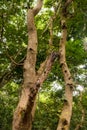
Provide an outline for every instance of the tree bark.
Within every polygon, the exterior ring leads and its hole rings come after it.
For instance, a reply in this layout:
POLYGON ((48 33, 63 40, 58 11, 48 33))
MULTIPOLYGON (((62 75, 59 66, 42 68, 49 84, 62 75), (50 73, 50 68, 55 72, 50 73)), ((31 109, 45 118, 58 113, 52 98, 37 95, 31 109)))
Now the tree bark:
POLYGON ((22 88, 23 88, 19 103, 18 104, 18 105, 14 114, 13 123, 13 128, 11 129, 16 130, 30 130, 31 128, 32 116, 31 112, 34 104, 33 99, 34 101, 36 97, 35 84, 36 80, 35 67, 36 61, 37 45, 37 33, 36 28, 34 24, 34 16, 33 11, 34 10, 30 9, 28 11, 28 33, 29 37, 27 38, 29 38, 28 43, 27 54, 26 59, 24 63, 24 82, 22 88))
POLYGON ((64 106, 60 117, 59 122, 57 129, 58 130, 69 130, 71 116, 72 114, 72 107, 73 93, 73 87, 74 87, 71 75, 66 62, 65 53, 65 47, 67 34, 67 30, 65 21, 63 19, 62 24, 62 29, 63 27, 62 32, 62 34, 60 42, 60 47, 59 51, 60 59, 60 65, 62 69, 64 77, 65 83, 65 93, 64 106))
POLYGON ((64 78, 65 84, 65 95, 64 104, 61 115, 60 116, 59 122, 58 125, 57 130, 69 130, 70 123, 72 112, 72 107, 73 95, 73 91, 74 85, 72 77, 67 64, 66 61, 66 53, 65 55, 66 51, 65 49, 67 38, 67 29, 66 20, 67 16, 66 11, 67 13, 67 7, 70 3, 70 0, 67 0, 64 7, 62 11, 61 18, 61 28, 62 30, 61 35, 62 35, 60 40, 59 51, 59 56, 60 66, 62 70, 64 78))
POLYGON ((22 88, 22 93, 17 107, 14 113, 13 122, 12 130, 31 130, 32 126, 32 114, 34 113, 32 113, 34 105, 34 102, 36 98, 36 93, 37 95, 38 89, 36 83, 36 76, 35 67, 36 63, 37 49, 38 40, 37 39, 37 32, 34 22, 34 17, 39 11, 41 9, 43 0, 39 0, 39 2, 38 2, 36 7, 33 9, 28 9, 27 18, 28 35, 28 41, 27 54, 26 58, 24 62, 24 75, 23 73, 24 81, 22 86, 23 90, 22 88))
POLYGON ((36 74, 35 67, 36 64, 37 48, 38 43, 37 38, 37 31, 34 22, 34 16, 38 13, 42 6, 42 0, 39 0, 36 7, 33 9, 28 9, 28 14, 27 18, 28 22, 28 40, 27 55, 24 64, 24 75, 23 73, 24 81, 22 87, 22 91, 20 99, 17 107, 14 113, 13 122, 12 130, 31 130, 32 128, 32 122, 34 117, 36 101, 36 97, 39 89, 42 84, 47 77, 51 69, 53 63, 56 57, 58 57, 58 54, 54 52, 52 52, 40 66, 40 67, 36 74))

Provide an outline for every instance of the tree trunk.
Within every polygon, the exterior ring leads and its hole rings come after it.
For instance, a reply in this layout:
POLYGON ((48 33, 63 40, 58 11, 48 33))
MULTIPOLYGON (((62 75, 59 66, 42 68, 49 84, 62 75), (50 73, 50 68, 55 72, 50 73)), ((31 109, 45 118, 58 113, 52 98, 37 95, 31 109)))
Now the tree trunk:
POLYGON ((35 85, 36 81, 35 66, 36 62, 37 46, 37 33, 36 28, 34 24, 34 17, 33 10, 29 9, 28 12, 28 33, 29 37, 27 38, 29 38, 28 43, 27 54, 26 59, 24 63, 24 82, 22 87, 23 87, 22 93, 18 105, 14 114, 13 125, 13 130, 27 130, 31 129, 32 116, 31 111, 32 113, 32 109, 34 105, 34 101, 36 97, 36 90, 35 85))
POLYGON ((36 97, 39 89, 42 84, 47 77, 51 69, 53 63, 56 57, 58 57, 58 54, 54 52, 52 52, 40 66, 40 67, 36 74, 35 67, 36 63, 37 49, 37 43, 38 45, 37 36, 37 31, 34 22, 34 16, 38 13, 41 8, 43 0, 38 0, 37 6, 33 9, 28 9, 28 14, 27 18, 28 22, 28 40, 27 55, 24 64, 24 72, 23 77, 24 75, 24 81, 22 87, 22 91, 20 99, 17 107, 14 113, 13 121, 13 125, 12 130, 31 130, 32 128, 32 122, 34 117, 36 101, 36 97))
POLYGON ((61 36, 59 48, 60 66, 62 70, 64 76, 65 86, 65 95, 64 104, 61 115, 60 116, 59 122, 58 125, 57 130, 69 130, 70 122, 72 113, 72 109, 73 93, 73 88, 74 86, 71 74, 70 73, 68 66, 66 62, 66 58, 65 54, 66 56, 65 51, 66 51, 65 48, 67 36, 67 27, 66 23, 67 13, 67 8, 70 3, 72 0, 67 0, 64 6, 63 5, 63 9, 61 15, 61 28, 62 30, 61 35, 63 36, 61 36))
POLYGON ((24 75, 23 73, 24 81, 22 87, 23 88, 22 91, 21 97, 15 112, 14 111, 13 124, 12 130, 31 130, 32 126, 32 116, 33 112, 32 112, 33 110, 36 97, 36 95, 38 91, 39 87, 37 87, 36 82, 36 76, 35 67, 36 63, 37 49, 37 42, 38 44, 37 37, 37 32, 34 22, 34 16, 38 13, 42 6, 42 2, 44 1, 40 0, 39 0, 36 7, 33 9, 28 9, 27 17, 28 33, 28 43, 26 59, 24 63, 24 75))

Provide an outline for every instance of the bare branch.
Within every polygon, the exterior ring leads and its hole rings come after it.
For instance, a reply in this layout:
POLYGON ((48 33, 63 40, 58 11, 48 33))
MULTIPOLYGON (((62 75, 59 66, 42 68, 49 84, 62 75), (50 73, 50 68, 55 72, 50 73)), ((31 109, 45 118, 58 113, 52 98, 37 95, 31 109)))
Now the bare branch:
POLYGON ((56 52, 52 52, 41 65, 39 71, 38 69, 37 80, 37 84, 39 84, 41 86, 43 82, 44 82, 48 75, 51 70, 53 64, 56 58, 58 58, 58 53, 56 52))
POLYGON ((40 67, 38 71, 37 72, 37 77, 39 77, 43 72, 45 68, 48 56, 45 60, 46 61, 43 61, 40 65, 40 67))
POLYGON ((4 87, 4 85, 6 85, 13 77, 13 72, 16 67, 16 65, 12 65, 12 63, 9 70, 5 70, 7 71, 0 77, 0 88, 4 87))
POLYGON ((3 38, 4 26, 4 18, 3 20, 4 16, 3 17, 4 14, 2 12, 1 17, 2 22, 1 26, 2 24, 0 31, 0 41, 3 42, 3 38))
POLYGON ((62 10, 63 16, 67 17, 68 12, 67 11, 67 10, 69 6, 72 2, 74 0, 67 0, 64 5, 62 10))
POLYGON ((73 0, 67 0, 65 4, 65 7, 68 7, 71 3, 73 0))
POLYGON ((11 57, 7 51, 6 52, 6 56, 10 59, 13 64, 18 65, 23 65, 23 62, 25 58, 26 57, 22 58, 23 59, 18 62, 18 63, 13 59, 12 55, 11 57))
POLYGON ((50 36, 49 41, 49 45, 52 46, 53 42, 53 20, 54 19, 50 18, 49 28, 50 36))
POLYGON ((35 6, 33 10, 34 16, 38 14, 38 13, 41 9, 43 4, 43 0, 38 0, 37 3, 36 8, 35 6))

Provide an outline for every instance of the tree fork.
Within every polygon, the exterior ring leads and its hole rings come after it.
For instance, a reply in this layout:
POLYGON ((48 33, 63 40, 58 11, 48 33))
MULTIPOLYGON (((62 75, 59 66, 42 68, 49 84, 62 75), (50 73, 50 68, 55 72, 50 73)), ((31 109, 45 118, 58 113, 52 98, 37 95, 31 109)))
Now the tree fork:
POLYGON ((28 21, 28 39, 29 37, 28 41, 27 54, 24 64, 24 72, 23 77, 24 75, 24 80, 22 92, 20 99, 20 100, 16 109, 14 113, 13 124, 13 129, 11 130, 31 130, 32 128, 32 122, 34 117, 36 101, 36 97, 39 89, 42 84, 47 77, 55 60, 58 56, 58 53, 54 52, 51 53, 41 65, 36 75, 35 67, 36 63, 37 47, 38 42, 37 39, 37 33, 36 28, 34 22, 34 17, 38 12, 41 8, 40 6, 41 4, 42 7, 42 1, 39 0, 38 2, 37 6, 33 9, 29 9, 28 12, 28 17, 27 15, 28 21), (39 5, 39 1, 40 1, 40 4, 40 5, 39 5))

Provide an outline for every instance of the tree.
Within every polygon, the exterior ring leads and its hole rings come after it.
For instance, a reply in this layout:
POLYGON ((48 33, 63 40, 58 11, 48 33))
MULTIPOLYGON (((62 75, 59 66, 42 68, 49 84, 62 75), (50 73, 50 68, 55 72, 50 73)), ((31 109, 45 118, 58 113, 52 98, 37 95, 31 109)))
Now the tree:
POLYGON ((38 45, 37 37, 37 33, 34 21, 34 16, 38 13, 42 6, 43 1, 41 0, 39 0, 36 7, 32 9, 28 9, 27 20, 28 31, 28 35, 29 41, 28 39, 27 55, 24 64, 24 81, 22 86, 23 88, 19 103, 14 114, 13 123, 13 130, 27 130, 32 128, 32 122, 34 114, 36 96, 40 87, 40 86, 43 82, 47 76, 51 68, 53 62, 56 56, 56 54, 54 53, 50 53, 52 54, 48 57, 47 57, 46 61, 44 61, 37 73, 37 75, 36 76, 35 67, 36 62, 37 48, 37 43, 38 45), (45 71, 44 69, 45 66, 45 71))
MULTIPOLYGON (((26 37, 27 37, 26 31, 25 24, 26 23, 21 20, 21 15, 25 9, 19 9, 21 8, 24 1, 16 3, 15 2, 11 3, 11 7, 8 12, 4 12, 8 10, 7 9, 8 5, 10 5, 10 2, 5 3, 2 7, 1 20, 0 22, 3 23, 0 30, 1 34, 1 42, 2 42, 1 46, 2 50, 1 51, 2 63, 0 67, 2 68, 0 82, 0 87, 2 87, 6 84, 13 79, 15 82, 20 83, 23 77, 22 93, 20 98, 19 103, 14 114, 13 127, 14 130, 24 130, 31 129, 33 117, 34 117, 36 102, 35 104, 37 94, 40 87, 45 80, 46 79, 50 81, 57 79, 58 76, 62 83, 63 82, 65 81, 66 85, 64 103, 63 111, 61 116, 60 117, 58 129, 69 129, 70 122, 72 111, 72 100, 73 84, 71 75, 68 68, 67 63, 68 63, 69 67, 73 70, 74 66, 78 66, 80 64, 84 64, 86 61, 86 57, 85 53, 82 48, 82 45, 79 40, 77 40, 79 36, 79 38, 85 35, 86 31, 87 30, 83 29, 86 25, 86 21, 81 19, 81 17, 85 17, 85 12, 83 16, 83 13, 84 7, 81 8, 81 13, 77 13, 80 11, 77 7, 80 3, 80 7, 83 2, 81 0, 80 2, 76 1, 71 3, 71 1, 53 1, 47 0, 44 4, 45 7, 48 7, 48 15, 47 13, 43 14, 42 13, 37 16, 36 15, 41 8, 42 4, 42 1, 38 1, 37 6, 33 8, 30 8, 31 5, 28 5, 29 9, 28 10, 28 18, 27 22, 28 32, 28 36, 27 56, 26 53, 26 46, 25 41, 27 42, 25 38, 26 37), (53 66, 53 63, 55 59, 55 58, 59 59, 60 64, 59 66, 58 61, 57 60, 53 66), (65 42, 67 48, 66 57, 65 56, 65 42), (17 17, 20 22, 20 24, 13 22, 17 20, 17 17), (38 31, 39 39, 39 44, 37 44, 38 42, 37 37, 37 33, 38 31), (48 24, 46 25, 45 21, 48 19, 49 18, 49 20, 48 24), (59 73, 62 67, 63 74, 59 73), (54 11, 50 11, 51 7, 53 7, 54 11), (14 42, 21 43, 21 47, 20 49, 20 44, 15 44, 16 43, 14 42), (61 31, 62 37, 58 36, 61 31), (81 32, 78 28, 83 30, 81 34, 81 32), (77 15, 74 14, 76 9, 77 15), (16 16, 12 16, 15 12, 16 16), (37 28, 36 30, 35 24, 36 23, 37 28), (77 47, 79 47, 79 49, 77 52, 77 47), (22 68, 23 63, 24 63, 24 67, 22 68), (56 69, 55 70, 55 66, 58 66, 56 69), (10 23, 9 25, 9 21, 13 21, 10 23), (78 27, 76 23, 80 23, 78 25, 78 27), (22 72, 24 73, 22 78, 22 72), (47 79, 47 77, 49 73, 49 77, 47 79), (66 63, 66 59, 67 59, 68 62, 66 63), (67 111, 69 110, 68 114, 67 115, 67 111), (18 35, 15 34, 16 31, 18 35), (46 43, 43 45, 44 41, 46 43), (59 71, 59 67, 60 66, 61 67, 59 71), (63 81, 63 76, 64 74, 64 79, 63 81), (48 38, 49 40, 49 45, 48 42, 48 38), (10 13, 11 11, 11 15, 9 15, 10 13), (50 19, 49 17, 50 15, 51 15, 50 19), (79 57, 76 55, 80 55, 79 57), (5 61, 2 59, 6 59, 5 61), (78 18, 79 16, 80 20, 78 18), (6 16, 11 16, 9 17, 6 16), (35 23, 34 21, 35 18, 35 23), (4 21, 6 20, 7 22, 4 21), (60 25, 61 22, 61 27, 60 25), (2 30, 7 30, 5 31, 2 30), (44 30, 43 32, 41 31, 44 30), (68 36, 67 34, 68 31, 68 36), (72 53, 74 52, 75 54, 72 53)), ((32 1, 29 3, 32 4, 32 1)))

